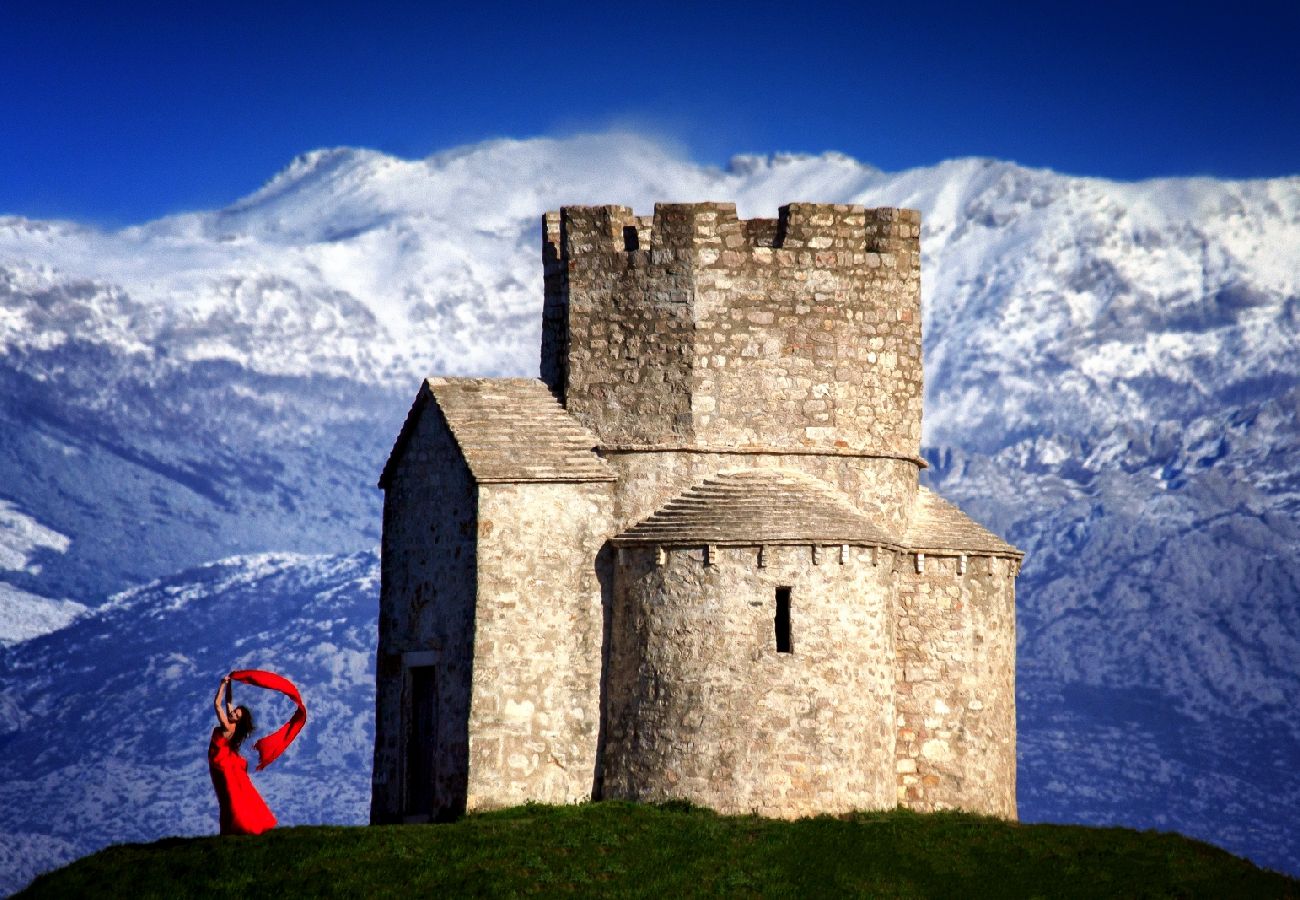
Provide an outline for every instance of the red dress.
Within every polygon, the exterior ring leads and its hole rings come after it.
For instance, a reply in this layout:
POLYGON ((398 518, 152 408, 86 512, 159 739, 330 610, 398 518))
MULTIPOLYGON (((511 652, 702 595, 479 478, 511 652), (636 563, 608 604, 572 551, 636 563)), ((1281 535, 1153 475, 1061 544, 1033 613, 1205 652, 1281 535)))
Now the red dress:
POLYGON ((277 820, 252 783, 247 772, 247 762, 240 754, 232 750, 221 728, 214 728, 208 751, 209 770, 220 807, 220 834, 259 834, 276 826, 277 820))

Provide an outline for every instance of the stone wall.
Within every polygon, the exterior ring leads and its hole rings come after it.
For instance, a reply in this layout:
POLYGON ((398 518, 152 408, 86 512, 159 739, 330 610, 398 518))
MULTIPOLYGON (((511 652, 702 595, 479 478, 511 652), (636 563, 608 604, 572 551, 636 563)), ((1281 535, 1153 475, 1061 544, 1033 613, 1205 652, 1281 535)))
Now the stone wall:
POLYGON ((716 449, 747 446, 841 448, 914 457, 919 453, 922 400, 919 216, 915 211, 796 203, 782 208, 772 245, 751 244, 731 205, 719 205, 718 211, 697 213, 695 372, 692 396, 696 441, 716 449))
POLYGON ((534 801, 564 803, 590 799, 595 775, 604 620, 601 587, 595 568, 597 554, 609 534, 610 483, 523 483, 479 486, 477 632, 474 644, 473 699, 469 716, 470 764, 467 805, 470 810, 534 801))
POLYGON ((922 396, 919 221, 916 211, 790 203, 776 220, 739 220, 731 203, 657 204, 653 219, 636 218, 627 207, 567 207, 543 219, 547 293, 543 321, 542 376, 573 414, 610 445, 692 445, 712 448, 845 450, 913 458, 919 453, 922 396))
POLYGON ((839 547, 820 549, 816 563, 809 546, 767 547, 760 567, 757 548, 715 548, 706 565, 703 549, 667 549, 661 565, 656 548, 622 548, 616 568, 606 722, 603 797, 650 801, 680 797, 725 812, 789 817, 825 812, 886 808, 895 806, 891 567, 886 553, 873 565, 873 550, 851 547, 842 564, 839 547), (790 587, 792 653, 777 653, 774 631, 775 590, 790 587))
POLYGON ((986 556, 966 558, 964 574, 960 556, 927 556, 919 573, 914 554, 899 555, 896 570, 899 586, 895 627, 897 731, 897 802, 920 812, 954 808, 1011 818, 1016 818, 1015 619, 1015 560, 986 556))
MULTIPOLYGON (((558 214, 548 214, 545 220, 546 257, 541 376, 570 412, 606 442, 660 444, 691 440, 690 396, 694 251, 689 243, 669 242, 654 251, 622 248, 637 241, 624 236, 624 228, 635 228, 636 219, 627 207, 566 207, 558 214)), ((674 218, 668 214, 660 227, 667 229, 674 218)))
POLYGON ((811 475, 843 493, 848 500, 886 531, 900 539, 907 529, 917 488, 918 462, 893 458, 876 458, 835 454, 778 454, 692 451, 618 452, 605 451, 607 461, 618 476, 614 514, 614 531, 620 532, 642 520, 685 491, 719 472, 766 467, 792 469, 811 475))
POLYGON ((435 781, 433 791, 435 814, 453 815, 464 808, 468 768, 468 721, 474 625, 477 491, 441 414, 432 404, 425 406, 403 454, 387 482, 384 507, 376 697, 376 725, 371 818, 374 823, 401 822, 408 812, 405 806, 406 770, 405 751, 411 663, 435 666, 438 734, 434 759, 435 781))

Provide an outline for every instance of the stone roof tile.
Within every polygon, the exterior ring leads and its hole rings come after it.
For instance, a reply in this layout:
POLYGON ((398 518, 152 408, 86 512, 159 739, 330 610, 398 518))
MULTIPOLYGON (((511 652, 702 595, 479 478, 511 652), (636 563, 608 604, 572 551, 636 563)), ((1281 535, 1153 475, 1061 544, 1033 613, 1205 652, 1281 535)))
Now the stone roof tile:
POLYGON ((914 506, 912 520, 906 538, 908 548, 917 552, 966 551, 974 553, 1002 556, 1023 557, 1023 552, 975 522, 958 508, 925 487, 920 487, 914 506))
POLYGON ((593 452, 598 443, 595 436, 571 417, 540 380, 521 378, 461 378, 435 377, 426 379, 391 454, 379 484, 384 488, 422 410, 432 401, 444 417, 477 483, 613 481, 615 476, 609 466, 593 452))
POLYGON ((801 473, 779 469, 755 469, 715 475, 677 497, 644 520, 611 540, 616 545, 698 545, 751 546, 769 544, 814 544, 895 545, 882 530, 849 504, 846 498, 821 481, 801 473))

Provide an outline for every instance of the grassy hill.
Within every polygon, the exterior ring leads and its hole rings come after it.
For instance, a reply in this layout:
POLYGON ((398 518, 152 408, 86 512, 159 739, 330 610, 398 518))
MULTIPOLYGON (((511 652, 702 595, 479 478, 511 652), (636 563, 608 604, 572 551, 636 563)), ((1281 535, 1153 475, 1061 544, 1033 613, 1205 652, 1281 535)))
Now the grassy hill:
POLYGON ((369 827, 304 827, 280 829, 259 837, 168 839, 145 845, 117 845, 38 878, 20 897, 382 896, 510 896, 514 895, 689 896, 1081 897, 1120 896, 1300 897, 1300 882, 1266 871, 1214 847, 1171 834, 1053 825, 1020 825, 964 814, 869 813, 786 822, 750 817, 729 817, 674 804, 659 807, 608 802, 570 807, 529 806, 467 817, 450 825, 369 827))

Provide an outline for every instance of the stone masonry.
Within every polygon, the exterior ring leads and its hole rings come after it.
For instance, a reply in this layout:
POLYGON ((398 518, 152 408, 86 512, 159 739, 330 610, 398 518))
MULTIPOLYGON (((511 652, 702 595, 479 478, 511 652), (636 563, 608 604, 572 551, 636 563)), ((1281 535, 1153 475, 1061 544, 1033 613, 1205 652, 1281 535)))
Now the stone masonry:
POLYGON ((571 802, 593 798, 685 799, 723 811, 785 816, 902 806, 920 810, 958 808, 1015 818, 1015 580, 1023 554, 918 484, 922 402, 919 215, 912 210, 790 203, 773 219, 739 220, 731 203, 658 204, 650 217, 622 206, 567 207, 543 217, 544 293, 541 380, 432 378, 423 385, 381 478, 385 499, 372 822, 422 821, 526 801, 571 802))

